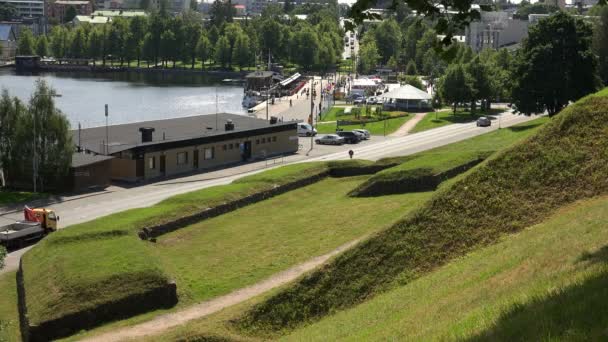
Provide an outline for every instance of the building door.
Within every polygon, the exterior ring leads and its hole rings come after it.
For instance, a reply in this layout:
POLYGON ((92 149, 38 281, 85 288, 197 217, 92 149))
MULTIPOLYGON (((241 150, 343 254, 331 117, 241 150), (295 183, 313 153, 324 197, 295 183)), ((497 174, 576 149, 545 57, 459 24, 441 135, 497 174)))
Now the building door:
POLYGON ((251 158, 252 154, 252 145, 251 141, 245 141, 244 144, 244 152, 243 150, 244 159, 247 160, 251 158))
POLYGON ((198 169, 199 165, 199 150, 194 150, 193 155, 193 165, 194 169, 198 169))
POLYGON ((136 177, 139 179, 143 179, 145 175, 144 174, 145 161, 142 156, 142 158, 141 159, 137 159, 136 162, 136 177))
POLYGON ((166 157, 165 155, 161 155, 160 157, 159 170, 162 176, 163 175, 164 177, 166 170, 165 172, 166 166, 166 157))

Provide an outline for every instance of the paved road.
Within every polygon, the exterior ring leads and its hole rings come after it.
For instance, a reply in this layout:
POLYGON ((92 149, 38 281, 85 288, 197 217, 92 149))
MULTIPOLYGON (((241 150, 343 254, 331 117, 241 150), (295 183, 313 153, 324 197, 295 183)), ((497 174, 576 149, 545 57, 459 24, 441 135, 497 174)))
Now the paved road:
MULTIPOLYGON (((61 217, 60 223, 62 227, 84 222, 103 216, 129 209, 149 206, 175 195, 214 186, 227 184, 238 178, 266 170, 265 162, 258 162, 232 168, 155 183, 129 189, 115 188, 110 188, 106 191, 88 196, 69 198, 65 201, 51 205, 61 217)), ((350 148, 355 152, 354 157, 360 159, 378 160, 385 157, 407 155, 430 149, 459 141, 497 129, 496 120, 494 120, 493 126, 484 128, 476 127, 475 123, 459 124, 454 124, 397 138, 375 138, 363 144, 355 145, 345 145, 341 147, 317 146, 308 158, 305 153, 309 146, 306 139, 301 139, 304 143, 304 149, 299 153, 290 157, 286 157, 283 164, 308 161, 345 160, 349 158, 347 152, 350 148)), ((0 273, 16 270, 20 258, 29 248, 25 248, 9 254, 6 260, 6 266, 0 273)), ((506 127, 530 120, 535 118, 508 114, 504 114, 501 121, 502 127, 506 127)), ((11 222, 22 219, 22 213, 18 211, 0 215, 0 224, 11 222)))

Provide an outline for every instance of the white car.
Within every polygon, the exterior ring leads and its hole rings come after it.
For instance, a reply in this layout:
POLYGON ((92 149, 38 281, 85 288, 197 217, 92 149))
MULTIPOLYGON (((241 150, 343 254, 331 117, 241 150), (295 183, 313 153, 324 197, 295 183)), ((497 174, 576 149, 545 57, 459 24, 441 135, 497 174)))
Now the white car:
POLYGON ((336 134, 329 134, 315 140, 317 144, 338 145, 343 145, 345 142, 345 138, 341 137, 336 134))
POLYGON ((298 123, 297 132, 298 136, 304 136, 308 137, 317 135, 317 130, 307 123, 298 123))
POLYGON ((363 140, 369 140, 371 136, 370 132, 368 130, 364 129, 353 129, 353 132, 361 134, 363 140))

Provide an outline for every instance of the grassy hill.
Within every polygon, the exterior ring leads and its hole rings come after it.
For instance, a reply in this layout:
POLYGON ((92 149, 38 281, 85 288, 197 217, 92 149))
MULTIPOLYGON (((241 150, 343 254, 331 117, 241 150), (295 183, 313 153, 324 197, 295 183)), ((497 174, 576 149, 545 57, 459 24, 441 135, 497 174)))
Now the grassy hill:
POLYGON ((605 137, 608 130, 608 98, 603 94, 586 98, 568 107, 535 135, 497 155, 440 190, 423 206, 393 226, 347 252, 325 267, 307 276, 297 283, 256 306, 240 319, 238 325, 243 329, 254 332, 274 332, 297 327, 306 322, 316 321, 331 313, 351 307, 396 286, 407 284, 453 259, 481 246, 492 244, 507 234, 514 233, 545 219, 559 208, 581 199, 608 193, 608 141, 605 137))

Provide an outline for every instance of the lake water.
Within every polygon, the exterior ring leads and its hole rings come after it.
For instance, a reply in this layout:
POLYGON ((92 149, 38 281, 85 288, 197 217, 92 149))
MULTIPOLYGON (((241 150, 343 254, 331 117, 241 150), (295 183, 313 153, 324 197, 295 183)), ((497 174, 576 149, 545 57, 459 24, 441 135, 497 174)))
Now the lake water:
POLYGON ((69 120, 72 128, 77 128, 80 122, 83 128, 105 125, 104 105, 109 104, 109 124, 117 124, 216 113, 216 107, 218 112, 244 114, 245 112, 241 105, 244 89, 240 86, 222 84, 221 80, 198 74, 187 74, 173 75, 134 73, 110 73, 96 74, 84 72, 72 73, 51 73, 22 75, 10 70, 0 70, 0 88, 7 88, 11 96, 16 96, 27 102, 33 91, 37 78, 44 78, 63 97, 55 98, 57 107, 63 111, 69 120))

